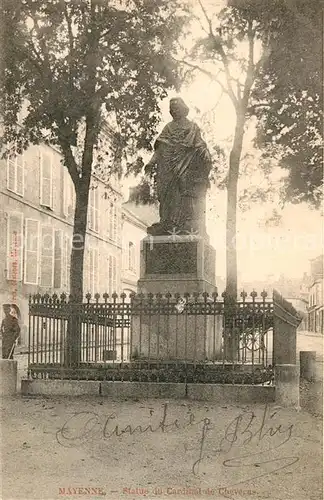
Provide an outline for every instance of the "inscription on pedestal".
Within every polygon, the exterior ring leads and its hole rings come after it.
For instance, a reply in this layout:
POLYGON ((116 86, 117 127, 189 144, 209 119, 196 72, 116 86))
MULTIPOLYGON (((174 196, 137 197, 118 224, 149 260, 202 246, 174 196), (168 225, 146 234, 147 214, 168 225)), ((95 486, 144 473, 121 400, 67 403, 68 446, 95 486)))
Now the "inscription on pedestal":
POLYGON ((196 273, 197 267, 197 242, 183 242, 181 243, 159 243, 151 246, 148 242, 145 246, 145 252, 146 274, 185 274, 196 273))

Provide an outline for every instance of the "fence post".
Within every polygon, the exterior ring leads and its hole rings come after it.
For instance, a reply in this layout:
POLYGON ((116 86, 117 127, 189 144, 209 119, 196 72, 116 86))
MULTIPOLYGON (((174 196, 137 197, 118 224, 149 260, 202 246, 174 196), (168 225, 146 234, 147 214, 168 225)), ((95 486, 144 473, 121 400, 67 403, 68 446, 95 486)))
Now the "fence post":
POLYGON ((309 381, 314 381, 316 377, 316 351, 300 351, 300 377, 309 381))
POLYGON ((17 361, 9 359, 0 359, 0 396, 11 396, 16 394, 17 390, 17 361))
POLYGON ((278 292, 274 290, 273 295, 274 316, 273 335, 273 362, 275 369, 275 381, 276 399, 277 403, 283 406, 292 406, 299 407, 299 368, 297 364, 296 355, 297 328, 300 322, 297 312, 290 303, 283 298, 278 292))

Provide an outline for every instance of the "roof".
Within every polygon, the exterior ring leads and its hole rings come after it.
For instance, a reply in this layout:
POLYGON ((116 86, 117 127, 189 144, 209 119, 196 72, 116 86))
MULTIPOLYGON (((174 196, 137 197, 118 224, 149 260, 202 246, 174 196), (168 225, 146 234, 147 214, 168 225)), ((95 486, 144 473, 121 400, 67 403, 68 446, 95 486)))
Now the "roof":
POLYGON ((128 202, 123 203, 122 208, 131 214, 137 219, 143 223, 144 225, 148 227, 155 223, 159 221, 159 215, 157 206, 153 205, 149 205, 137 204, 136 203, 127 201, 128 202))

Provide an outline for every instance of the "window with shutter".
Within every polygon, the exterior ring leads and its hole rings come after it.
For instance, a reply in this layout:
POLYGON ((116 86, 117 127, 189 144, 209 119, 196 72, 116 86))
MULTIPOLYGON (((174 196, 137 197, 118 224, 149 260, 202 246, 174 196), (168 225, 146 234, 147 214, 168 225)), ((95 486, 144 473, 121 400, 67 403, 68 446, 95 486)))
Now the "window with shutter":
POLYGON ((90 274, 90 249, 86 248, 84 252, 84 258, 83 277, 83 287, 84 295, 88 293, 91 293, 90 288, 90 278, 89 280, 90 274))
POLYGON ((63 267, 63 248, 62 231, 56 229, 54 239, 54 288, 59 289, 62 287, 63 267))
POLYGON ((121 209, 119 205, 117 207, 117 242, 120 246, 122 240, 122 236, 121 219, 121 209))
POLYGON ((117 257, 113 256, 112 261, 112 271, 113 275, 112 280, 112 293, 117 292, 117 265, 116 258, 117 257))
POLYGON ((25 195, 24 194, 24 176, 25 166, 24 155, 15 154, 7 158, 7 189, 21 196, 25 195))
POLYGON ((69 217, 73 216, 74 215, 75 205, 75 190, 73 182, 66 167, 64 167, 63 182, 64 182, 63 197, 63 212, 64 216, 69 217))
POLYGON ((25 224, 25 251, 24 274, 24 282, 27 284, 32 284, 37 285, 39 276, 39 221, 31 219, 26 219, 25 224))
POLYGON ((53 208, 53 174, 52 155, 47 152, 42 152, 40 156, 40 204, 44 206, 49 208, 53 208))
POLYGON ((40 284, 42 287, 51 288, 53 287, 54 261, 54 232, 52 226, 42 226, 41 231, 41 239, 40 243, 41 247, 41 257, 40 284))
POLYGON ((113 239, 116 243, 117 239, 117 206, 115 202, 114 206, 113 217, 113 239))
POLYGON ((135 246, 133 242, 129 242, 128 253, 128 266, 129 270, 133 271, 134 273, 135 269, 135 246))
POLYGON ((98 292, 98 251, 96 248, 93 248, 89 249, 89 285, 90 293, 93 295, 98 292))
POLYGON ((89 196, 89 212, 88 221, 89 229, 94 230, 92 231, 98 232, 99 226, 99 188, 100 187, 96 186, 90 189, 89 196))
POLYGON ((128 246, 126 242, 123 242, 122 253, 122 265, 124 270, 127 270, 128 268, 128 246))
POLYGON ((110 254, 109 256, 108 263, 108 280, 109 294, 110 296, 113 292, 113 258, 110 254))
POLYGON ((109 238, 112 239, 113 239, 113 211, 114 207, 113 202, 110 202, 109 213, 109 238))
POLYGON ((116 258, 116 292, 119 293, 121 292, 121 254, 118 254, 116 258))
POLYGON ((23 272, 22 273, 23 259, 23 214, 16 212, 10 212, 7 216, 7 279, 14 281, 21 281, 23 272))
POLYGON ((65 291, 68 291, 70 286, 70 272, 71 250, 71 240, 69 236, 68 235, 64 235, 63 240, 62 262, 62 286, 65 291))

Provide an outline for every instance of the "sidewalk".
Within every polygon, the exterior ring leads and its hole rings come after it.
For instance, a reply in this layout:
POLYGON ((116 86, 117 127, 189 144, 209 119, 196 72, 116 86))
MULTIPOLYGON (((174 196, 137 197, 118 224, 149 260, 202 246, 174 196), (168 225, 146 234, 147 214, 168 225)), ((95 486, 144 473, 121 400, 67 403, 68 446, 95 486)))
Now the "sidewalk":
POLYGON ((99 498, 105 493, 105 498, 111 500, 146 498, 200 499, 204 498, 242 500, 321 500, 322 496, 322 421, 305 412, 278 408, 274 405, 266 407, 257 404, 250 407, 222 406, 185 400, 175 401, 154 400, 132 401, 115 401, 102 398, 25 398, 2 399, 2 500, 26 499, 99 498))

